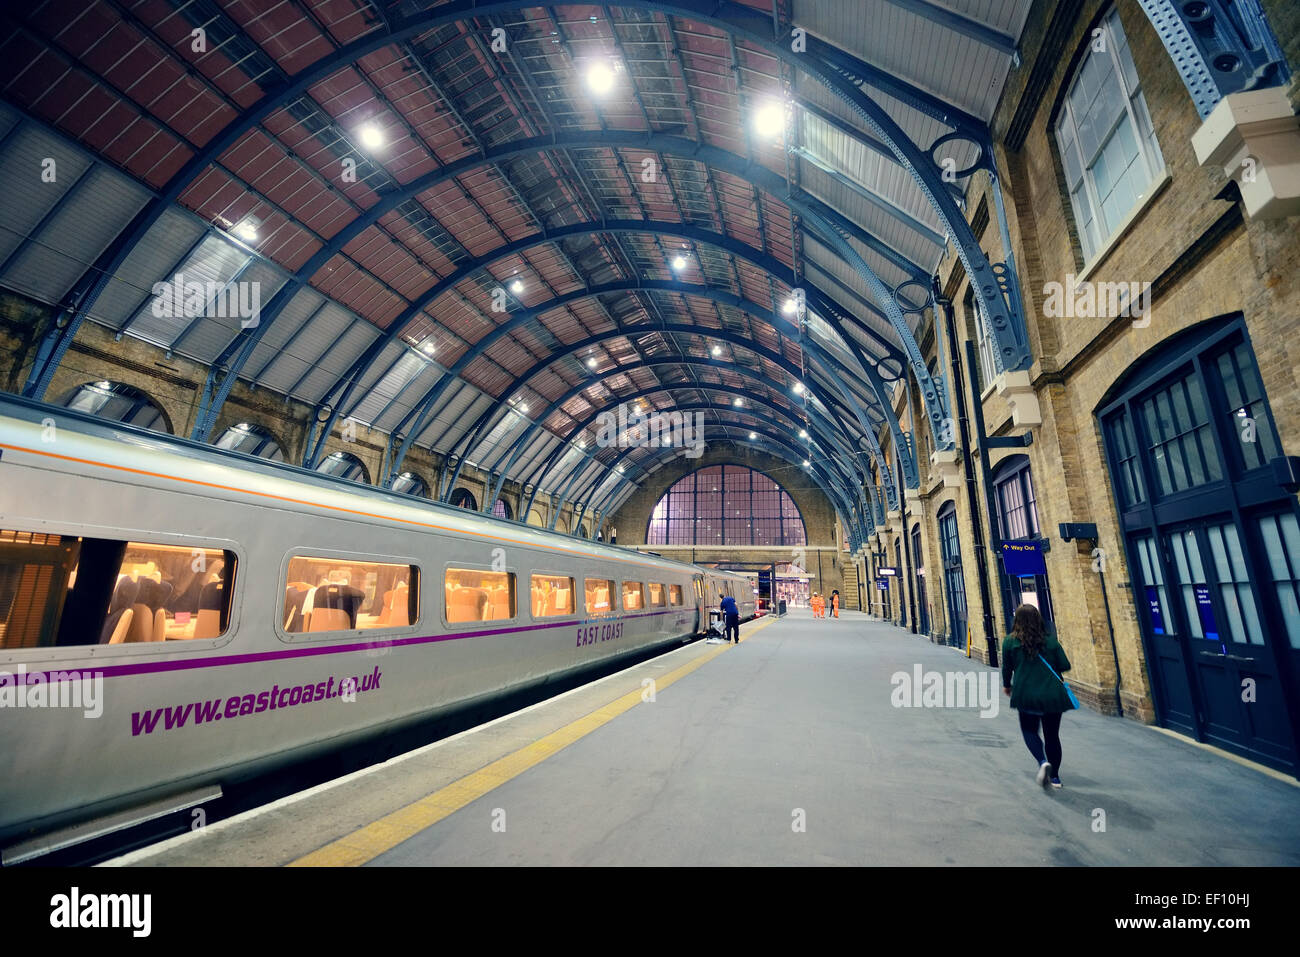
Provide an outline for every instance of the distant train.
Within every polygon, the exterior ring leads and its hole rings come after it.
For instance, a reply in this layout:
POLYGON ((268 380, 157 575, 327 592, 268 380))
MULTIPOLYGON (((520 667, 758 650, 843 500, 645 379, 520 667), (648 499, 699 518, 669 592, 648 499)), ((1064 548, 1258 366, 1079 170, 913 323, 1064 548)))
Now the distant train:
POLYGON ((197 802, 223 784, 386 731, 701 634, 721 595, 733 594, 745 621, 755 615, 754 583, 743 576, 689 565, 369 487, 12 397, 0 397, 0 757, 0 842, 6 864, 118 827, 197 802))

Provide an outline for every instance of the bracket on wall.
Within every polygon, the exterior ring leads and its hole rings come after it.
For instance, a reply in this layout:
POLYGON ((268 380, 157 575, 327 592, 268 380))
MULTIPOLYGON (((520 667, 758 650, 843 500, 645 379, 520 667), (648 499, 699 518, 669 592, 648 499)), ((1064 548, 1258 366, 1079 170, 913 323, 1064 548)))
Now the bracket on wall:
POLYGON ((1015 436, 989 437, 985 439, 985 448, 992 449, 1025 448, 1033 445, 1033 432, 1027 432, 1021 435, 1015 436))

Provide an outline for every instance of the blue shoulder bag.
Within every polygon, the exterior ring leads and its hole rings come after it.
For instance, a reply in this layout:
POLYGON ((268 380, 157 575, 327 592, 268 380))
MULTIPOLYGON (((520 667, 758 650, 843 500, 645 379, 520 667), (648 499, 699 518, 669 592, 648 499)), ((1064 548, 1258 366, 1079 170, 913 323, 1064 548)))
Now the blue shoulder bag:
POLYGON ((1044 656, 1046 649, 1044 649, 1039 653, 1038 657, 1063 686, 1068 696, 1072 709, 1079 709, 1080 705, 1076 697, 1073 693, 1069 686, 1046 660, 1044 656))

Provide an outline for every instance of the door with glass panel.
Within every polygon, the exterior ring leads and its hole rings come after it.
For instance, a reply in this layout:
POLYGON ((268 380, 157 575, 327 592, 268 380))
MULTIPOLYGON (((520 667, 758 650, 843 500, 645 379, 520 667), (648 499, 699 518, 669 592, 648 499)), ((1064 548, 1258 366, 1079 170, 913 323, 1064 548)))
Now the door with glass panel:
POLYGON ((941 556, 943 565, 943 576, 949 627, 947 644, 957 647, 964 647, 966 643, 967 621, 967 608, 955 505, 948 503, 940 511, 938 517, 941 556))
POLYGON ((1295 771, 1300 694, 1300 539, 1295 496, 1279 483, 1270 463, 1282 452, 1243 321, 1219 321, 1177 338, 1130 371, 1121 396, 1099 411, 1159 723, 1260 761, 1295 771))
POLYGON ((1258 597, 1248 575, 1241 535, 1232 521, 1213 521, 1204 526, 1179 528, 1166 533, 1166 547, 1171 559, 1170 597, 1178 607, 1185 637, 1184 644, 1201 710, 1201 732, 1210 742, 1240 750, 1260 751, 1276 759, 1286 759, 1290 748, 1286 711, 1276 658, 1264 635, 1258 597))

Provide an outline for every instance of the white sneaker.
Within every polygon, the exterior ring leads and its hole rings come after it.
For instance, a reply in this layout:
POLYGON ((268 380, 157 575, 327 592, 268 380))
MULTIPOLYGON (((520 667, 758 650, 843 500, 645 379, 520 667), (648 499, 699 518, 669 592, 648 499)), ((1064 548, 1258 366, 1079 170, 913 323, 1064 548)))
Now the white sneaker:
POLYGON ((1046 787, 1050 777, 1051 766, 1048 762, 1043 762, 1038 771, 1036 779, 1038 785, 1046 787))

